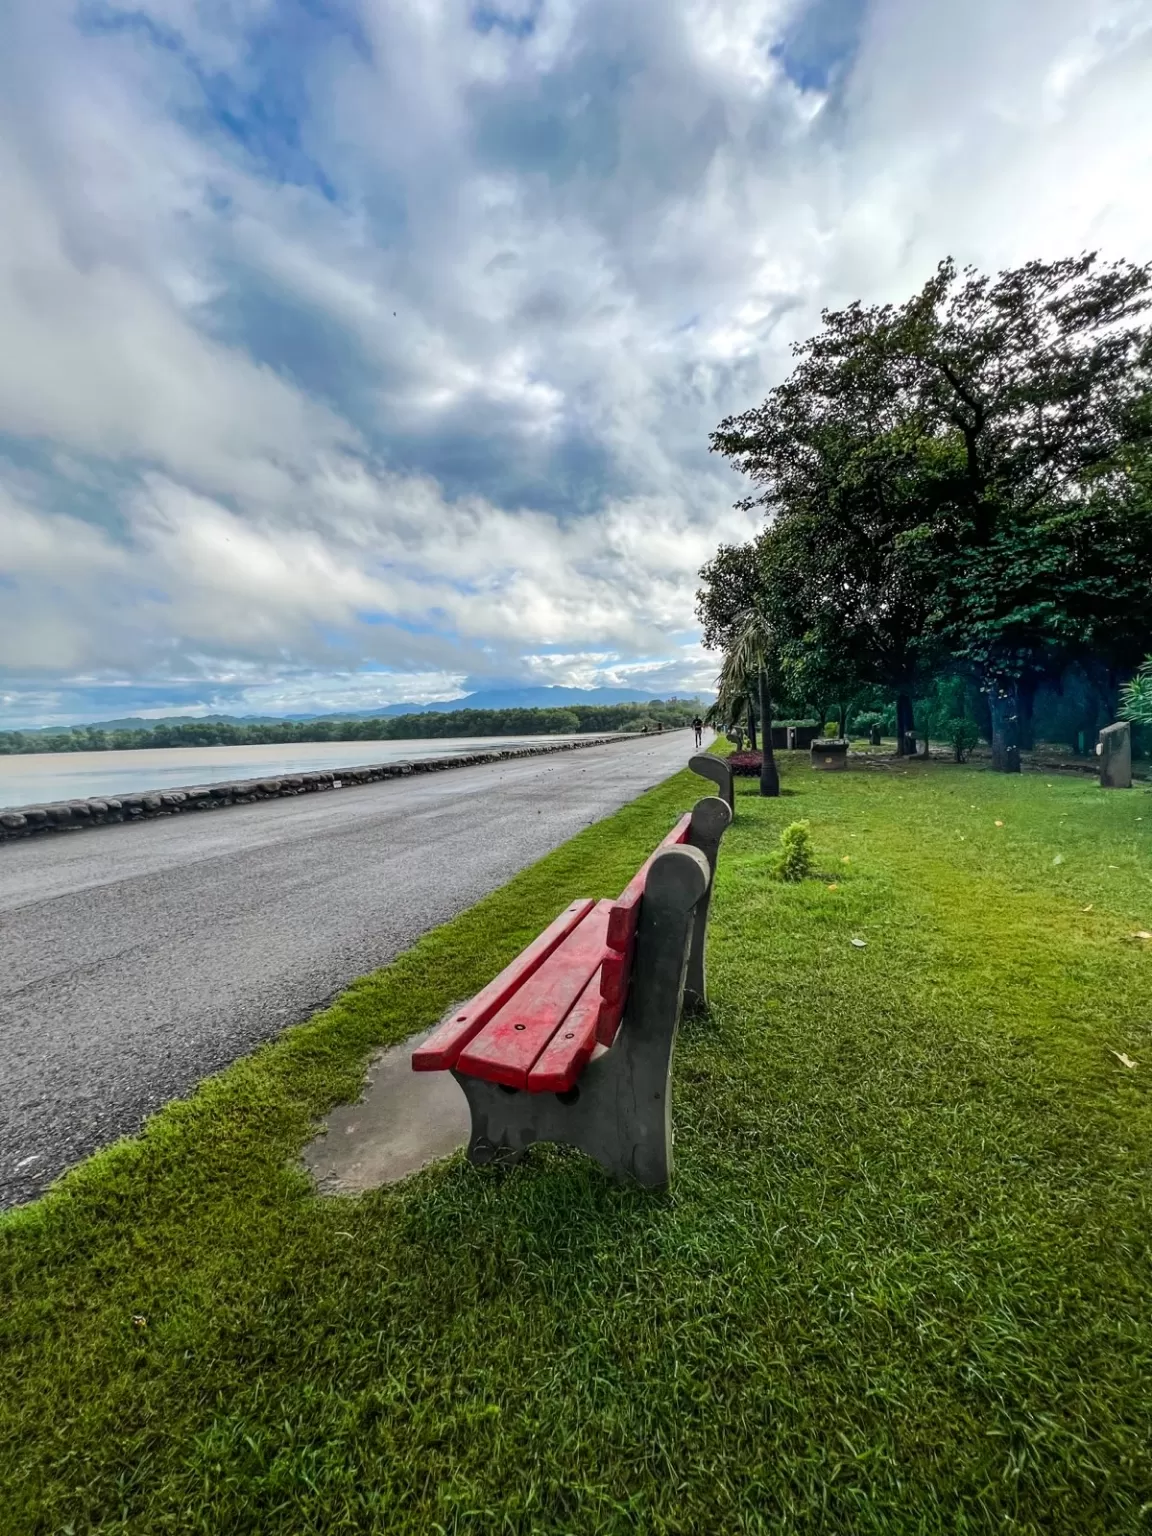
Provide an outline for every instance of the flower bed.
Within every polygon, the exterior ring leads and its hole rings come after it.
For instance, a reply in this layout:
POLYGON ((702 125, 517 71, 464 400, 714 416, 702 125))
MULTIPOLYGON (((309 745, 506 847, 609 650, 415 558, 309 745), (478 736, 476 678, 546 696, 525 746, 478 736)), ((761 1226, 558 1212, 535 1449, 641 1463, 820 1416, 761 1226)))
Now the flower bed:
POLYGON ((762 765, 762 753, 758 750, 746 750, 729 754, 726 760, 734 776, 759 776, 762 765))

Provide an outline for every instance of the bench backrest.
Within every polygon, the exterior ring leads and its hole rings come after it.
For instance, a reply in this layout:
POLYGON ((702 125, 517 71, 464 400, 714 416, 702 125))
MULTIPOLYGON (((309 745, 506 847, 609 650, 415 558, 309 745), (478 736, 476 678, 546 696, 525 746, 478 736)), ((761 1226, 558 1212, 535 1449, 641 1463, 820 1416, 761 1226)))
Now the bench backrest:
POLYGON ((729 809, 719 800, 706 800, 681 818, 616 900, 574 902, 496 978, 430 1035, 412 1054, 415 1071, 451 1069, 513 1088, 561 1092, 573 1086, 596 1048, 611 1046, 624 1014, 635 956, 636 936, 646 880, 654 860, 664 850, 694 842, 694 820, 701 821, 701 841, 713 869, 719 832, 712 838, 711 827, 717 816, 705 808, 718 807, 727 825, 729 809))
POLYGON ((607 940, 610 947, 618 951, 624 951, 633 943, 639 920, 639 909, 648 872, 657 854, 667 848, 684 844, 688 839, 691 827, 692 813, 686 813, 645 862, 613 905, 613 911, 609 923, 607 940))

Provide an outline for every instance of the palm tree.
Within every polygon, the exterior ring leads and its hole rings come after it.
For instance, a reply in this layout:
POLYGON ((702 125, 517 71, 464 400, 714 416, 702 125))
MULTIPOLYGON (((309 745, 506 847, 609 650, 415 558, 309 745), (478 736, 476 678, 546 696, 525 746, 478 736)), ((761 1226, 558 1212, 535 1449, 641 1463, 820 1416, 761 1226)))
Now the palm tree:
POLYGON ((772 745, 772 712, 769 670, 773 649, 773 635, 767 620, 759 608, 753 605, 745 610, 733 631, 717 682, 717 698, 709 712, 709 718, 724 721, 738 720, 746 708, 751 718, 753 689, 758 690, 762 762, 760 781, 761 796, 776 797, 780 794, 779 776, 772 745))
POLYGON ((1144 662, 1134 677, 1124 688, 1121 701, 1121 711, 1126 718, 1136 723, 1152 724, 1152 657, 1148 657, 1144 662))

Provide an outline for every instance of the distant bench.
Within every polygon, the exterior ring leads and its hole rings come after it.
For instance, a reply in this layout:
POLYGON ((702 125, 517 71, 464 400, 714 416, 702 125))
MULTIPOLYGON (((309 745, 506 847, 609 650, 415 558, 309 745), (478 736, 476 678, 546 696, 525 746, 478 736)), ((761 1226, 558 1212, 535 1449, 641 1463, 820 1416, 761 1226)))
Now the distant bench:
POLYGON ((699 1008, 706 1002, 705 949, 707 919, 720 840, 732 817, 727 803, 709 796, 684 815, 616 900, 576 900, 481 992, 455 1012, 413 1053, 415 1071, 451 1070, 472 1111, 468 1158, 475 1164, 515 1164, 534 1141, 560 1142, 582 1149, 618 1178, 656 1189, 667 1184, 671 1170, 670 1062, 682 1007, 699 1008))

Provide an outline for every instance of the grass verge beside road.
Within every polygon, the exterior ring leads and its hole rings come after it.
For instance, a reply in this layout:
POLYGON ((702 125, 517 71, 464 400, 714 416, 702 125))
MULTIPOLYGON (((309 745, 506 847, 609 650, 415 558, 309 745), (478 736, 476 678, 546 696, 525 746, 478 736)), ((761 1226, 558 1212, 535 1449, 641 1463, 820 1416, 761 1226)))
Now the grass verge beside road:
POLYGON ((1130 935, 1152 929, 1152 796, 1101 792, 1089 783, 930 764, 829 776, 786 765, 784 798, 762 802, 746 781, 721 856, 710 947, 712 1015, 684 1027, 675 1063, 676 1177, 666 1198, 617 1189, 579 1155, 544 1149, 506 1177, 454 1160, 360 1200, 318 1200, 294 1162, 318 1115, 357 1092, 368 1050, 422 1027, 479 986, 573 896, 614 894, 704 782, 685 773, 584 833, 297 1029, 154 1118, 144 1136, 89 1161, 43 1201, 0 1220, 0 1532, 293 1532, 1140 1531, 1152 1526, 1152 1183, 1152 944, 1130 935), (790 888, 766 877, 780 828, 809 819, 824 878, 790 888))

